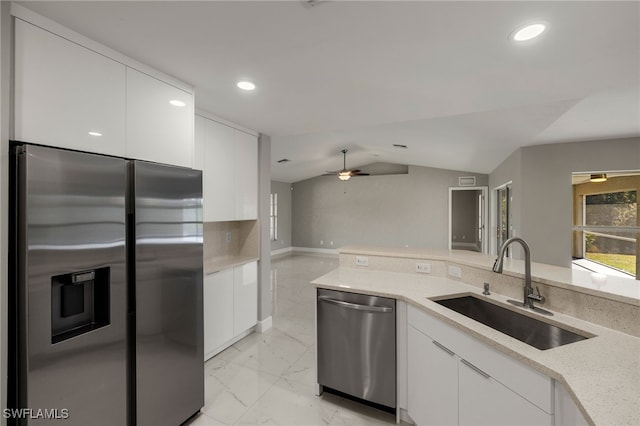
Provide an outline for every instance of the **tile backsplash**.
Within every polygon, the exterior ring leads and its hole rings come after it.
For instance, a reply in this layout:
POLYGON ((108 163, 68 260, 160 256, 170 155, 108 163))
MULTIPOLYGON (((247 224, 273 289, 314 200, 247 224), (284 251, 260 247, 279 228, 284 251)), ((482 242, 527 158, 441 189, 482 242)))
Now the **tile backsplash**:
POLYGON ((248 257, 259 258, 259 225, 257 220, 249 220, 245 221, 207 222, 204 223, 204 259, 209 260, 217 258, 248 257))

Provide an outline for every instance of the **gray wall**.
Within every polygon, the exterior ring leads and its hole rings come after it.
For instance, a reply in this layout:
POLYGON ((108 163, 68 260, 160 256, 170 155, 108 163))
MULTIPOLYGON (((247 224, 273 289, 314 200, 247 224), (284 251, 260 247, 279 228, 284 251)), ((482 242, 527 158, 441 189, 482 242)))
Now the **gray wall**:
POLYGON ((292 192, 291 188, 293 184, 275 181, 271 181, 271 193, 278 193, 278 215, 277 219, 278 231, 278 236, 277 241, 271 241, 271 251, 287 248, 292 246, 292 192))
POLYGON ((260 259, 258 263, 258 320, 261 321, 270 317, 272 312, 271 269, 270 241, 269 234, 270 208, 271 142, 270 137, 266 135, 260 134, 258 141, 258 167, 259 171, 258 182, 258 214, 260 226, 260 259))
POLYGON ((317 177, 293 184, 292 233, 294 247, 333 249, 350 244, 364 244, 434 248, 448 248, 448 187, 457 186, 459 176, 477 176, 477 186, 485 186, 488 182, 488 175, 440 169, 409 166, 409 174, 360 177, 353 178, 344 183, 334 176, 317 177))
POLYGON ((571 176, 572 172, 628 170, 640 170, 640 138, 621 139, 541 145, 520 148, 518 153, 511 156, 490 175, 491 188, 507 180, 512 180, 514 184, 514 199, 517 209, 514 213, 514 221, 519 232, 515 235, 520 235, 529 243, 534 261, 568 267, 571 261, 572 227, 572 187, 571 176))

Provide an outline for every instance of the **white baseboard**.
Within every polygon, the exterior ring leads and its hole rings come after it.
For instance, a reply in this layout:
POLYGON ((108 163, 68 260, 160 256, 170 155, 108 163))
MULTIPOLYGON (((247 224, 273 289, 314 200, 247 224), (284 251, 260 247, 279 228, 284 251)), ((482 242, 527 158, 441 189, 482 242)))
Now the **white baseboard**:
POLYGON ((268 330, 272 328, 272 316, 269 316, 269 317, 263 320, 258 322, 256 326, 256 332, 259 333, 263 333, 268 330))
POLYGON ((257 325, 252 327, 236 336, 231 339, 208 353, 204 357, 204 361, 206 361, 224 350, 235 343, 254 332, 257 331, 257 325))
POLYGON ((292 247, 292 251, 295 252, 315 253, 320 254, 325 254, 336 255, 338 254, 337 249, 323 249, 319 248, 297 247, 292 247))
POLYGON ((285 248, 274 250, 271 251, 271 255, 272 257, 282 255, 289 253, 293 251, 293 248, 291 247, 287 247, 285 248))
POLYGON ((408 414, 407 410, 401 408, 397 410, 399 414, 397 417, 401 421, 410 425, 415 425, 415 423, 408 414))

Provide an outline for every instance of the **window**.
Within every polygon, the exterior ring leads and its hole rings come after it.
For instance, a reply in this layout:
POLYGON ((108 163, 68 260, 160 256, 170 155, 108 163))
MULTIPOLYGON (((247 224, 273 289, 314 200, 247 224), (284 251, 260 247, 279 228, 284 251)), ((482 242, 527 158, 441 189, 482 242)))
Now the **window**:
POLYGON ((593 271, 613 275, 625 276, 639 278, 637 267, 638 236, 640 229, 638 220, 637 183, 640 176, 623 176, 610 178, 604 183, 585 183, 574 186, 574 228, 573 251, 574 263, 593 271))
POLYGON ((275 242, 278 238, 277 231, 277 209, 278 211, 277 204, 277 193, 271 193, 270 196, 270 240, 275 242))

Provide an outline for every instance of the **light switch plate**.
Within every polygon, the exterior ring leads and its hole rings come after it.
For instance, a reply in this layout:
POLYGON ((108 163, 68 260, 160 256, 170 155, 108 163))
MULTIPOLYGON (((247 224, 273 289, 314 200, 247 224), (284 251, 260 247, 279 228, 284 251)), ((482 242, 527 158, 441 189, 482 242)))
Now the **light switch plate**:
POLYGON ((424 273, 427 274, 431 273, 431 264, 429 263, 416 263, 416 272, 420 273, 424 273))
POLYGON ((448 268, 448 275, 458 278, 462 278, 462 271, 460 267, 452 265, 449 265, 448 268))

